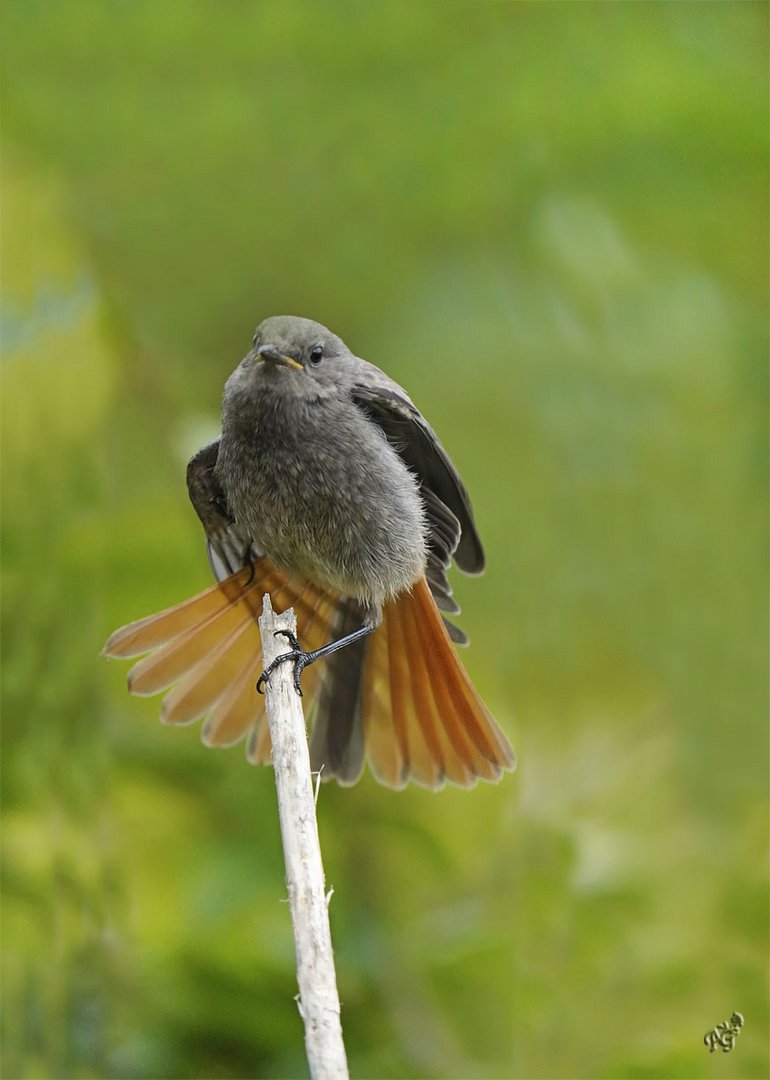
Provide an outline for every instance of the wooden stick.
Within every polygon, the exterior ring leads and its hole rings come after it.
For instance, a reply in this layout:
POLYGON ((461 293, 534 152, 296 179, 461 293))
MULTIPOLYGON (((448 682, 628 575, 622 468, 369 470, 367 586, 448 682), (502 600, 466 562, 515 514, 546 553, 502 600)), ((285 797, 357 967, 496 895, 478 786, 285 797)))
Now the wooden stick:
MULTIPOLYGON (((289 900, 294 932, 299 990, 298 1005, 304 1022, 306 1052, 312 1080, 347 1080, 348 1072, 340 1018, 340 1006, 335 972, 307 737, 301 701, 293 686, 293 664, 287 661, 275 670, 265 688, 265 702, 271 740, 289 900)), ((263 600, 263 613, 259 620, 265 667, 289 648, 286 637, 274 635, 277 630, 297 631, 293 609, 276 616, 267 593, 263 600)))

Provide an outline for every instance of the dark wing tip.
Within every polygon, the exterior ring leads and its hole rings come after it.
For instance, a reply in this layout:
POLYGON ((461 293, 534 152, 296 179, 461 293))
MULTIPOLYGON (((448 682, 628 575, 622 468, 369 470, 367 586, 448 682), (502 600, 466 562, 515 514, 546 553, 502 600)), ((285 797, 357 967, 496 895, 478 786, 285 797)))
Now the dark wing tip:
POLYGON ((484 551, 474 525, 469 528, 465 528, 461 534, 460 541, 454 555, 454 559, 459 569, 468 574, 477 575, 483 573, 486 566, 486 560, 484 551))

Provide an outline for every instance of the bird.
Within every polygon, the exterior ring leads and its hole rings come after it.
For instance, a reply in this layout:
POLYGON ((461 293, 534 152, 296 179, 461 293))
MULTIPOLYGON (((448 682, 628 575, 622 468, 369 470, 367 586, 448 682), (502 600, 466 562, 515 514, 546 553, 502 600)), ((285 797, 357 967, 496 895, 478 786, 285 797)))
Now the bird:
POLYGON ((293 662, 295 687, 309 701, 311 768, 347 787, 358 780, 366 763, 379 783, 400 790, 410 781, 434 791, 449 783, 470 789, 479 781, 496 782, 516 765, 513 749, 472 683, 453 645, 468 643, 465 635, 447 616, 460 613, 446 574, 452 562, 469 575, 483 572, 486 560, 465 486, 438 437, 403 388, 376 366, 353 354, 338 336, 316 321, 296 316, 271 316, 258 325, 250 349, 224 384, 221 435, 191 457, 186 474, 189 497, 203 527, 208 557, 217 583, 192 598, 115 630, 102 650, 108 658, 140 658, 127 675, 129 692, 141 696, 166 691, 160 718, 169 725, 203 721, 201 737, 206 746, 229 746, 245 739, 249 762, 270 763, 271 743, 261 692, 277 663, 293 662), (277 610, 296 609, 297 637, 287 634, 289 649, 263 672, 257 621, 265 592, 277 610))

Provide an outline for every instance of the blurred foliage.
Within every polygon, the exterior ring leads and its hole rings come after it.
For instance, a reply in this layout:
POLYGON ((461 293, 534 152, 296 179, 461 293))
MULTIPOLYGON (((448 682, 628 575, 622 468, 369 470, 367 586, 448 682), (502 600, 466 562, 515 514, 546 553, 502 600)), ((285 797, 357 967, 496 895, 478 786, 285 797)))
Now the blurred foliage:
POLYGON ((239 751, 206 752, 193 732, 157 726, 158 702, 127 699, 124 666, 100 663, 97 652, 111 628, 196 592, 209 581, 199 529, 184 492, 185 457, 216 429, 220 390, 263 316, 287 311, 319 318, 405 385, 441 434, 471 488, 490 563, 484 579, 456 582, 473 645, 464 659, 519 751, 520 769, 495 789, 391 794, 366 778, 354 789, 323 788, 319 806, 348 1052, 355 1077, 767 1077, 767 843, 766 404, 767 312, 767 5, 751 3, 241 3, 6 0, 3 9, 3 395, 3 1075, 7 1077, 294 1077, 306 1074, 271 772, 248 767, 239 751), (747 1020, 732 1055, 707 1056, 702 1034, 738 1008, 747 1020))

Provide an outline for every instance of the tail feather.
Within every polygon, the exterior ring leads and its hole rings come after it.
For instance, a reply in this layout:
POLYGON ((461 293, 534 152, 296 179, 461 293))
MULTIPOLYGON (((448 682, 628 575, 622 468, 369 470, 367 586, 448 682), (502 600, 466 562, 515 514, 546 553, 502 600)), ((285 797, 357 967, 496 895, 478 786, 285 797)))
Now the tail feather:
MULTIPOLYGON (((265 720, 263 699, 255 691, 255 684, 262 668, 261 647, 257 625, 251 623, 257 642, 250 660, 216 703, 203 726, 201 737, 205 745, 214 747, 235 745, 251 728, 255 733, 247 748, 248 758, 256 763, 269 761, 271 752, 269 733, 265 720)), ((308 613, 308 617, 302 628, 302 639, 307 649, 319 648, 327 639, 333 605, 326 594, 314 590, 309 600, 307 587, 297 598, 294 606, 301 604, 308 613)), ((311 699, 319 675, 312 666, 307 672, 304 680, 305 694, 311 699)), ((275 603, 287 603, 283 589, 280 594, 274 593, 272 598, 275 603)))
MULTIPOLYGON (((515 757, 507 738, 489 713, 470 679, 453 647, 448 633, 434 604, 425 580, 421 580, 415 586, 413 596, 422 618, 422 626, 431 628, 430 647, 435 657, 440 660, 445 678, 444 686, 449 690, 454 707, 454 727, 456 742, 459 735, 465 733, 485 760, 501 769, 512 769, 515 764, 515 757)), ((453 716, 449 711, 448 716, 451 720, 453 716)))
POLYGON ((378 780, 398 789, 410 779, 430 789, 439 789, 446 781, 469 788, 480 779, 491 782, 499 780, 504 769, 513 768, 514 760, 510 745, 481 700, 460 661, 424 578, 384 609, 383 627, 373 634, 364 685, 364 725, 367 759, 378 780))
MULTIPOLYGON (((446 769, 448 779, 463 786, 473 786, 477 778, 492 781, 499 780, 501 773, 499 766, 480 751, 468 734, 461 711, 462 691, 456 684, 468 679, 453 649, 442 656, 436 645, 437 628, 424 619, 419 620, 423 648, 436 668, 436 674, 431 683, 446 742, 446 769)), ((482 711, 482 724, 494 723, 479 699, 479 706, 482 711)))
MULTIPOLYGON (((313 717, 313 728, 310 743, 311 766, 336 777, 341 784, 350 785, 358 780, 364 764, 364 748, 361 709, 363 674, 367 657, 369 641, 362 639, 331 655, 323 664, 313 717)), ((338 605, 337 618, 333 626, 333 638, 338 639, 360 628, 363 619, 359 605, 352 601, 343 601, 338 605)))
POLYGON ((264 710, 249 734, 246 753, 247 759, 251 764, 269 764, 271 760, 272 749, 267 719, 264 710))
MULTIPOLYGON (((384 608, 382 625, 369 637, 306 669, 302 679, 306 701, 315 701, 311 751, 314 762, 325 766, 324 774, 350 784, 358 778, 365 757, 378 781, 399 790, 411 779, 429 789, 439 789, 446 781, 468 788, 480 779, 493 782, 514 765, 513 750, 476 692, 456 653, 425 578, 384 608)), ((165 723, 186 724, 205 717, 200 737, 207 746, 230 746, 248 735, 246 753, 251 762, 270 762, 271 744, 263 701, 254 688, 262 663, 258 619, 263 593, 269 592, 277 611, 292 606, 297 614, 299 640, 308 652, 352 629, 360 615, 356 605, 309 583, 292 583, 262 556, 246 568, 183 603, 125 626, 110 637, 103 651, 110 657, 127 658, 147 654, 129 672, 129 691, 145 696, 172 687, 164 699, 161 717, 165 723)))
POLYGON ((409 666, 410 708, 410 723, 408 734, 411 751, 411 772, 414 780, 432 790, 442 787, 445 781, 445 764, 440 732, 441 722, 436 712, 430 678, 414 612, 414 605, 406 598, 397 605, 402 631, 403 643, 409 666))
MULTIPOLYGON (((196 650, 192 649, 189 633, 196 634, 195 627, 177 640, 177 652, 186 655, 190 662, 184 677, 164 699, 161 714, 161 721, 171 724, 191 723, 217 708, 217 715, 209 717, 202 731, 202 740, 209 745, 231 745, 245 735, 248 710, 244 711, 244 700, 252 699, 251 716, 253 722, 258 715, 261 699, 253 693, 261 665, 261 643, 258 626, 251 612, 232 612, 239 622, 231 632, 199 659, 196 650), (241 705, 237 714, 230 718, 229 711, 237 704, 241 705)), ((293 594, 287 583, 267 577, 260 582, 260 588, 271 591, 276 604, 302 602, 303 594, 293 594)), ((206 637, 209 630, 207 625, 196 637, 206 637)))
POLYGON ((431 627, 421 618, 416 604, 409 605, 416 640, 416 651, 421 660, 421 671, 415 673, 415 681, 423 686, 422 694, 431 699, 433 724, 432 736, 436 758, 441 763, 441 785, 445 779, 459 786, 473 787, 479 774, 463 745, 458 746, 452 739, 451 715, 453 710, 452 697, 448 687, 451 677, 436 659, 432 647, 431 627))
POLYGON ((367 759, 375 778, 384 785, 394 789, 402 789, 408 780, 408 767, 395 727, 391 697, 389 663, 388 612, 386 607, 383 626, 373 633, 368 645, 362 694, 362 709, 364 740, 367 759))
POLYGON ((260 639, 254 623, 243 623, 212 648, 208 655, 195 665, 175 687, 164 698, 160 719, 167 724, 186 724, 201 718, 217 703, 234 680, 238 680, 245 667, 250 668, 253 662, 260 654, 260 639))
POLYGON ((111 658, 132 658, 154 649, 179 636, 192 627, 201 626, 231 605, 240 603, 245 598, 250 569, 245 569, 186 601, 157 613, 135 621, 117 630, 110 636, 103 649, 103 654, 111 658))
POLYGON ((201 738, 204 744, 211 747, 219 747, 232 746, 241 740, 251 728, 257 724, 264 710, 263 699, 255 693, 255 685, 261 670, 261 656, 258 650, 244 666, 239 674, 216 702, 204 724, 201 733, 201 738))
POLYGON ((128 675, 129 692, 144 696, 159 692, 186 676, 177 688, 181 692, 165 698, 164 706, 171 699, 162 719, 169 723, 185 723, 196 719, 219 697, 234 675, 234 668, 240 668, 243 656, 260 654, 261 646, 255 607, 264 590, 275 596, 277 605, 285 596, 290 606, 293 599, 301 600, 289 588, 287 583, 273 574, 266 574, 259 582, 260 593, 253 583, 247 585, 240 597, 232 600, 226 607, 192 625, 133 666, 128 675), (201 686, 204 705, 201 711, 189 713, 183 703, 182 686, 191 694, 195 686, 201 686), (172 704, 180 709, 179 719, 172 718, 172 704))
POLYGON ((402 764, 402 783, 407 783, 411 769, 410 747, 408 734, 409 716, 408 683, 409 677, 407 657, 403 646, 400 621, 396 608, 387 607, 384 627, 377 630, 376 633, 387 632, 388 664, 388 677, 393 728, 402 764))
POLYGON ((195 671, 201 666, 209 666, 212 658, 220 655, 241 637, 243 629, 248 626, 240 605, 234 604, 203 622, 192 626, 186 631, 162 645, 131 668, 128 675, 128 688, 131 693, 141 696, 151 695, 167 688, 183 676, 195 671))

